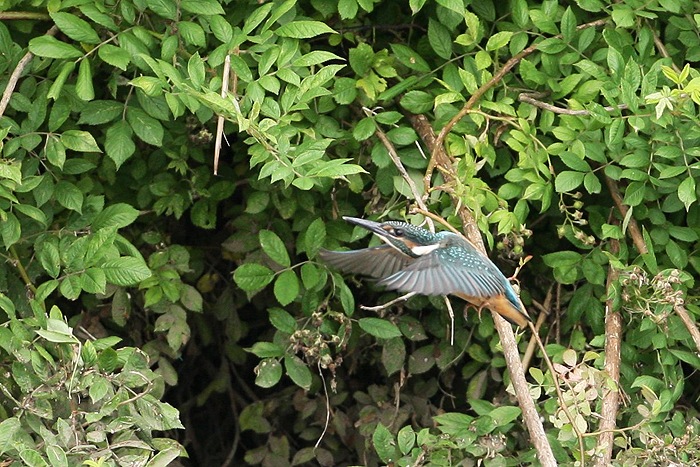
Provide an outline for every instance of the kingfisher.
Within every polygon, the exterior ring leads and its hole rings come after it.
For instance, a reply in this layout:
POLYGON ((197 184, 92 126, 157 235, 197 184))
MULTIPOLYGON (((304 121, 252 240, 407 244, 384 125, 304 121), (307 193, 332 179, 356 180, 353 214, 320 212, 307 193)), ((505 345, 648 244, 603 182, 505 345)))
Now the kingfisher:
POLYGON ((351 251, 331 251, 323 249, 318 254, 324 262, 346 273, 359 274, 378 279, 378 284, 388 289, 425 295, 454 295, 477 307, 479 311, 484 307, 495 311, 512 323, 524 328, 531 319, 510 282, 492 261, 471 243, 457 234, 447 231, 435 233, 405 222, 395 221, 376 222, 344 215, 343 220, 364 228, 377 235, 385 243, 379 246, 351 251))

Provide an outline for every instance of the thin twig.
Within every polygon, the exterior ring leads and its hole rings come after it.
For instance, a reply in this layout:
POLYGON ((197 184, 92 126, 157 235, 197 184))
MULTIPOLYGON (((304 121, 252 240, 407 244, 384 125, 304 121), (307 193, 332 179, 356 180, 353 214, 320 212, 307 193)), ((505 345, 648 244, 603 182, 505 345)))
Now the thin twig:
MULTIPOLYGON (((518 96, 518 100, 549 111, 559 114, 578 116, 587 116, 592 114, 592 112, 586 109, 576 110, 560 107, 538 100, 537 97, 541 97, 543 93, 522 93, 518 96)), ((614 112, 618 110, 623 110, 628 108, 628 104, 622 104, 615 106, 607 106, 603 109, 608 112, 614 112)))
POLYGON ((381 311, 399 302, 405 301, 417 294, 417 292, 409 292, 388 302, 381 305, 375 306, 370 306, 360 305, 361 309, 369 311, 381 311))
POLYGON ((685 307, 681 304, 674 304, 674 310, 680 318, 688 330, 694 342, 699 354, 700 352, 700 332, 696 324, 687 311, 685 307))
MULTIPOLYGON (((534 306, 540 310, 537 321, 535 327, 538 335, 540 329, 550 312, 551 304, 553 296, 552 287, 550 286, 543 304, 541 304, 535 300, 532 301, 534 306)), ((538 345, 537 339, 532 335, 522 359, 522 362, 525 373, 529 367, 530 362, 538 345)))
MULTIPOLYGON (((629 209, 628 205, 625 205, 616 181, 605 175, 605 182, 609 189, 612 198, 623 219, 627 216, 629 209)), ((640 254, 645 254, 649 252, 640 229, 634 217, 630 217, 627 229, 634 244, 640 254)))
MULTIPOLYGON (((26 68, 35 55, 31 52, 27 51, 25 55, 20 60, 10 76, 7 83, 6 87, 0 100, 0 117, 2 117, 9 103, 10 99, 19 79, 26 68)), ((54 25, 44 34, 47 36, 54 36, 58 31, 58 27, 54 25)))
MULTIPOLYGON (((393 163, 401 176, 410 188, 416 202, 421 209, 428 211, 427 207, 422 198, 415 183, 408 173, 399 156, 394 146, 383 131, 377 126, 375 134, 385 147, 393 163)), ((374 115, 374 112, 370 109, 363 107, 363 112, 368 116, 374 115)))
MULTIPOLYGON (((499 71, 486 83, 476 90, 462 108, 442 129, 438 135, 435 142, 436 148, 431 154, 431 164, 433 159, 439 157, 438 150, 443 151, 444 142, 447 135, 452 129, 469 111, 482 96, 490 89, 500 82, 508 72, 512 69, 524 58, 536 51, 539 46, 539 42, 528 47, 507 61, 499 71)), ((607 18, 584 24, 578 26, 577 30, 601 26, 607 23, 607 18)), ((428 177, 434 165, 429 164, 428 171, 425 176, 428 177)), ((560 35, 553 37, 562 37, 560 35)))
MULTIPOLYGON (((434 146, 437 142, 432 127, 426 118, 422 115, 408 115, 407 117, 416 131, 433 155, 431 161, 435 160, 439 161, 439 167, 445 181, 448 185, 457 179, 450 160, 443 148, 439 150, 434 146), (437 158, 433 158, 437 154, 437 158)), ((457 210, 457 214, 460 218, 466 238, 475 246, 478 251, 485 252, 485 248, 481 234, 472 214, 467 208, 463 207, 457 210)), ((429 168, 424 181, 430 184, 429 168)))
POLYGON ((318 373, 322 381, 322 385, 324 390, 326 409, 326 416, 323 430, 316 443, 314 446, 314 451, 318 448, 327 431, 330 424, 331 408, 330 400, 328 390, 323 372, 320 361, 318 363, 318 373))
MULTIPOLYGON (((614 302, 613 298, 607 298, 606 303, 605 336, 605 359, 604 368, 608 375, 615 382, 615 388, 608 388, 603 396, 601 411, 601 420, 599 428, 598 446, 604 449, 602 456, 597 456, 594 465, 601 467, 609 465, 612 457, 614 431, 616 427, 616 420, 619 407, 619 384, 620 372, 622 321, 619 310, 614 308, 614 302)), ((606 285, 608 292, 615 285, 619 272, 610 265, 608 273, 606 285)), ((610 239, 610 253, 616 256, 619 252, 619 242, 614 239, 610 239)), ((607 297, 612 297, 612 294, 608 293, 607 297)))

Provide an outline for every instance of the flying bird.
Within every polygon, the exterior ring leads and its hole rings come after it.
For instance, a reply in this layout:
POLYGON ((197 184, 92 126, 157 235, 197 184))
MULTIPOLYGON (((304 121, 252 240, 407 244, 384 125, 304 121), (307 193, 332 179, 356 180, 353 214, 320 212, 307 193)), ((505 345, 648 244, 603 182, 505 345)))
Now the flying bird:
POLYGON ((367 229, 377 235, 385 244, 374 247, 350 251, 331 251, 323 249, 318 254, 324 262, 346 273, 359 274, 378 279, 378 284, 388 289, 425 295, 454 295, 470 303, 480 310, 485 307, 495 311, 512 323, 525 327, 530 319, 529 315, 509 281, 492 261, 467 240, 454 233, 447 231, 435 233, 408 223, 399 221, 376 222, 344 215, 343 220, 367 229))

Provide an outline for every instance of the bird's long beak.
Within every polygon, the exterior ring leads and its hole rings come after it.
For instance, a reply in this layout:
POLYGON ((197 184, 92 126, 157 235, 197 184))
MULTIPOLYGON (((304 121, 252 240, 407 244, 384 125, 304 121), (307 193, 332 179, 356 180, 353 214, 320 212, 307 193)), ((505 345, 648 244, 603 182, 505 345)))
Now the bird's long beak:
POLYGON ((343 219, 348 222, 362 227, 378 235, 378 236, 386 238, 388 234, 387 231, 381 228, 381 223, 369 220, 347 216, 343 216, 343 219))

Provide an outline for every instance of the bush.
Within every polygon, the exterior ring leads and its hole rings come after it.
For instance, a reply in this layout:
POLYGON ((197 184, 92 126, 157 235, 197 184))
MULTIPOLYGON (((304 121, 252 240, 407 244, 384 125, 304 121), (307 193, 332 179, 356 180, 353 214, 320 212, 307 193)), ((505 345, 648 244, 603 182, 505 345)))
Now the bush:
POLYGON ((164 465, 186 450, 197 464, 349 464, 446 465, 482 460, 495 464, 543 462, 684 463, 697 456, 695 391, 700 335, 696 327, 695 278, 700 268, 694 253, 700 227, 696 185, 699 95, 697 5, 689 0, 655 2, 504 2, 323 0, 264 2, 100 0, 93 2, 37 2, 0 13, 0 69, 5 90, 0 105, 0 236, 6 259, 0 266, 0 306, 7 316, 1 332, 3 412, 0 451, 6 460, 34 465, 64 462, 164 465), (442 298, 415 297, 382 311, 364 309, 397 296, 329 269, 316 257, 320 249, 360 248, 376 240, 339 218, 343 215, 424 222, 428 213, 463 231, 478 247, 484 238, 494 260, 509 275, 517 270, 522 297, 546 342, 538 352, 529 330, 513 341, 503 321, 453 302, 454 322, 442 298), (528 387, 512 356, 524 354, 528 387), (546 436, 528 436, 539 423, 539 412, 546 436))

